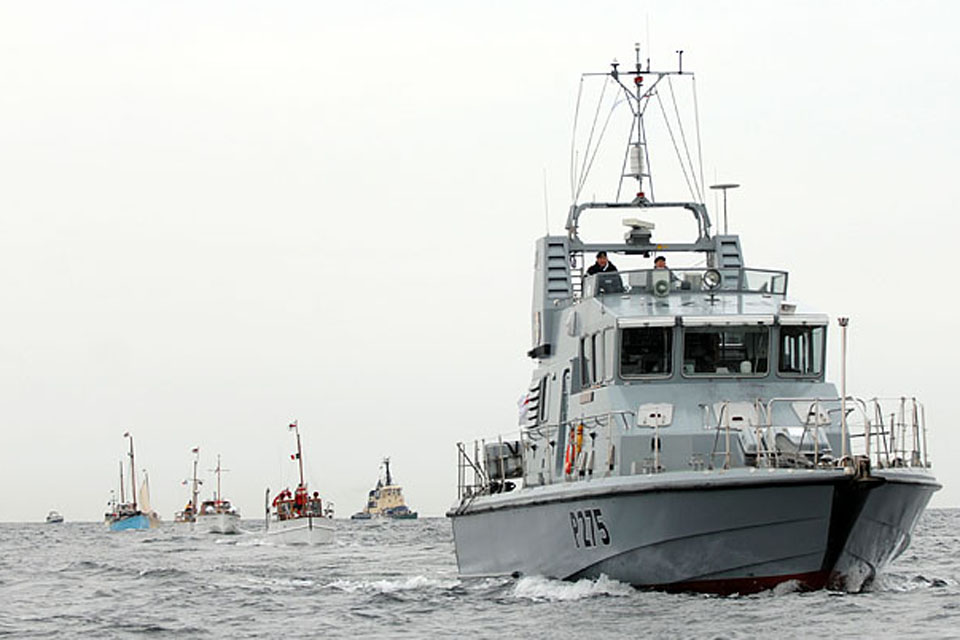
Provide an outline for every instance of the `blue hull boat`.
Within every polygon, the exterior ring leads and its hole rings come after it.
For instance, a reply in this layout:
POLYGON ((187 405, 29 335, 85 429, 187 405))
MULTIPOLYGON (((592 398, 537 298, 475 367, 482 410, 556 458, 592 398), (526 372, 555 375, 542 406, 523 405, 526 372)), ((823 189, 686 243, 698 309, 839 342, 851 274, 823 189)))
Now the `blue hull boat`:
POLYGON ((147 529, 151 528, 151 520, 145 515, 140 514, 121 518, 109 523, 109 531, 115 531, 147 529))

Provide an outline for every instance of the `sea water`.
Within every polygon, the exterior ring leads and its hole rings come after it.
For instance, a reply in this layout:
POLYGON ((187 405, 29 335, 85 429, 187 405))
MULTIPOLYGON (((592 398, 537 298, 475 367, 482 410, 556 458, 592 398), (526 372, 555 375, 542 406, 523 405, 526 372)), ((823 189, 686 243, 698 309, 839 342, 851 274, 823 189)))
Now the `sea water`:
POLYGON ((960 637, 960 510, 930 510, 923 516, 909 549, 864 593, 799 592, 790 584, 750 596, 712 596, 641 591, 606 578, 568 582, 538 578, 458 579, 450 523, 441 517, 409 521, 336 521, 337 542, 315 547, 277 545, 263 539, 260 522, 245 521, 242 535, 189 534, 168 523, 156 530, 110 533, 97 523, 0 524, 0 637, 185 638, 458 637, 497 638, 655 638, 960 637))

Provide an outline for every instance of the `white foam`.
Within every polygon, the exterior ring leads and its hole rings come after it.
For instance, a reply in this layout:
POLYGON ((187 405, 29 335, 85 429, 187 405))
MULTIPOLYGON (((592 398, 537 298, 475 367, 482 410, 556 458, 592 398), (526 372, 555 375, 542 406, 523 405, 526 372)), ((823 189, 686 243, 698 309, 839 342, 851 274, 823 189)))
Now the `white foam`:
POLYGON ((774 587, 768 591, 775 596, 782 596, 802 591, 801 590, 801 583, 797 580, 788 580, 774 586, 774 587))
POLYGON ((296 588, 313 586, 315 582, 309 579, 281 578, 266 578, 250 577, 247 581, 251 583, 279 587, 287 587, 296 588))
POLYGON ((609 596, 622 597, 631 595, 636 592, 630 585, 613 580, 602 574, 597 580, 583 579, 573 582, 568 582, 536 576, 522 577, 514 586, 513 595, 518 598, 540 601, 569 601, 585 599, 602 596, 609 596))
POLYGON ((386 593, 394 593, 422 589, 449 589, 459 585, 458 581, 441 580, 420 575, 400 580, 353 581, 345 580, 337 580, 326 586, 349 593, 365 592, 386 593))

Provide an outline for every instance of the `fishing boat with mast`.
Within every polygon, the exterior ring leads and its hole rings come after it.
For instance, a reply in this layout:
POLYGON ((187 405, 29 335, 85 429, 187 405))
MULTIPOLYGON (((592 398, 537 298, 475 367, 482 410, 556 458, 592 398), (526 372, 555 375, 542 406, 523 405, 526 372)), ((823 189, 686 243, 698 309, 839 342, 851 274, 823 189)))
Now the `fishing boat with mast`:
POLYGON ((143 529, 147 529, 159 526, 159 516, 151 509, 150 500, 149 480, 145 470, 143 482, 138 487, 136 482, 134 445, 132 433, 126 431, 123 436, 129 440, 129 452, 130 490, 131 498, 128 502, 125 495, 123 462, 120 463, 120 473, 119 500, 111 500, 110 509, 105 515, 105 521, 110 531, 117 531, 143 529))
POLYGON ((300 481, 292 494, 288 488, 281 491, 271 500, 269 487, 265 494, 265 531, 269 540, 285 544, 321 544, 333 542, 335 529, 324 514, 323 502, 318 492, 314 491, 311 495, 304 476, 302 448, 298 420, 289 424, 289 429, 295 433, 297 450, 295 454, 291 454, 291 459, 297 462, 300 481))
POLYGON ((228 470, 222 468, 220 456, 218 453, 216 467, 213 471, 217 478, 217 489, 213 499, 205 501, 201 504, 196 517, 197 526, 202 532, 222 534, 240 534, 240 513, 229 501, 222 498, 221 479, 222 472, 228 470))
POLYGON ((202 480, 198 478, 198 467, 200 447, 195 447, 190 451, 194 456, 192 477, 181 481, 184 486, 191 486, 190 498, 183 510, 179 511, 175 513, 174 522, 178 527, 185 527, 192 531, 195 526, 198 507, 199 486, 202 484, 202 480))
POLYGON ((536 242, 530 357, 536 362, 518 434, 458 445, 459 501, 450 511, 459 571, 462 576, 537 575, 565 579, 608 577, 640 587, 718 593, 755 592, 790 580, 807 589, 827 587, 859 591, 907 547, 918 519, 939 485, 929 468, 923 404, 914 397, 862 398, 846 393, 847 318, 840 318, 840 389, 825 376, 828 318, 788 298, 786 271, 747 267, 738 234, 715 233, 703 197, 703 174, 692 160, 675 97, 679 87, 689 87, 695 114, 696 86, 680 61, 675 71, 658 71, 642 64, 638 45, 635 67, 584 75, 581 83, 599 81, 630 124, 615 198, 604 201, 578 199, 608 124, 596 116, 579 167, 572 171, 574 190, 564 235, 547 235, 536 242), (692 198, 658 201, 652 189, 649 116, 660 112, 692 198), (584 215, 627 214, 625 238, 587 242, 580 234, 584 215), (655 224, 640 216, 675 221, 677 211, 696 228, 693 240, 654 239, 655 224), (666 257, 691 260, 693 267, 666 266, 666 257), (606 265, 612 260, 641 265, 619 271, 606 265), (597 254, 597 268, 584 270, 591 255, 597 254), (621 198, 624 183, 638 186, 621 198))
POLYGON ((401 486, 394 483, 390 468, 390 457, 384 457, 382 465, 384 476, 378 479, 376 486, 369 492, 367 502, 361 511, 352 515, 350 519, 359 520, 367 520, 381 517, 402 520, 417 519, 418 513, 409 509, 404 500, 401 486))

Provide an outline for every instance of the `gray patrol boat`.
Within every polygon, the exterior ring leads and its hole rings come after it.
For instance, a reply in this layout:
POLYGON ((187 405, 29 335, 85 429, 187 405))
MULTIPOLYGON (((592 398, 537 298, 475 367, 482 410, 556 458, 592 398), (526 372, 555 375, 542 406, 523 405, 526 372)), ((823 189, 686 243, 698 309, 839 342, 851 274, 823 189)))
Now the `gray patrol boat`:
MULTIPOLYGON (((693 80, 680 64, 677 71, 656 71, 642 65, 638 45, 636 67, 582 76, 599 79, 617 92, 618 103, 629 105, 631 122, 619 185, 639 183, 636 195, 607 202, 572 202, 563 236, 548 235, 536 241, 531 358, 537 363, 524 404, 519 433, 458 444, 459 501, 449 512, 461 576, 536 575, 565 579, 608 577, 640 587, 720 593, 751 593, 793 580, 802 588, 861 589, 908 546, 916 523, 938 485, 929 468, 923 405, 915 397, 863 398, 846 394, 845 366, 847 320, 841 317, 841 389, 825 379, 828 316, 804 310, 788 297, 787 272, 746 267, 738 235, 714 232, 689 153, 685 171, 693 180, 692 201, 657 202, 653 197, 645 117, 649 106, 658 104, 666 122, 671 110, 662 108, 677 83, 693 80), (635 216, 673 211, 691 217, 698 233, 691 243, 654 240, 654 225, 637 218, 627 218, 624 241, 587 243, 579 235, 583 214, 617 213, 635 216), (646 268, 585 274, 585 262, 602 250, 618 261, 694 257, 703 264, 694 268, 646 268)), ((683 128, 673 126, 670 138, 680 139, 683 128)))

